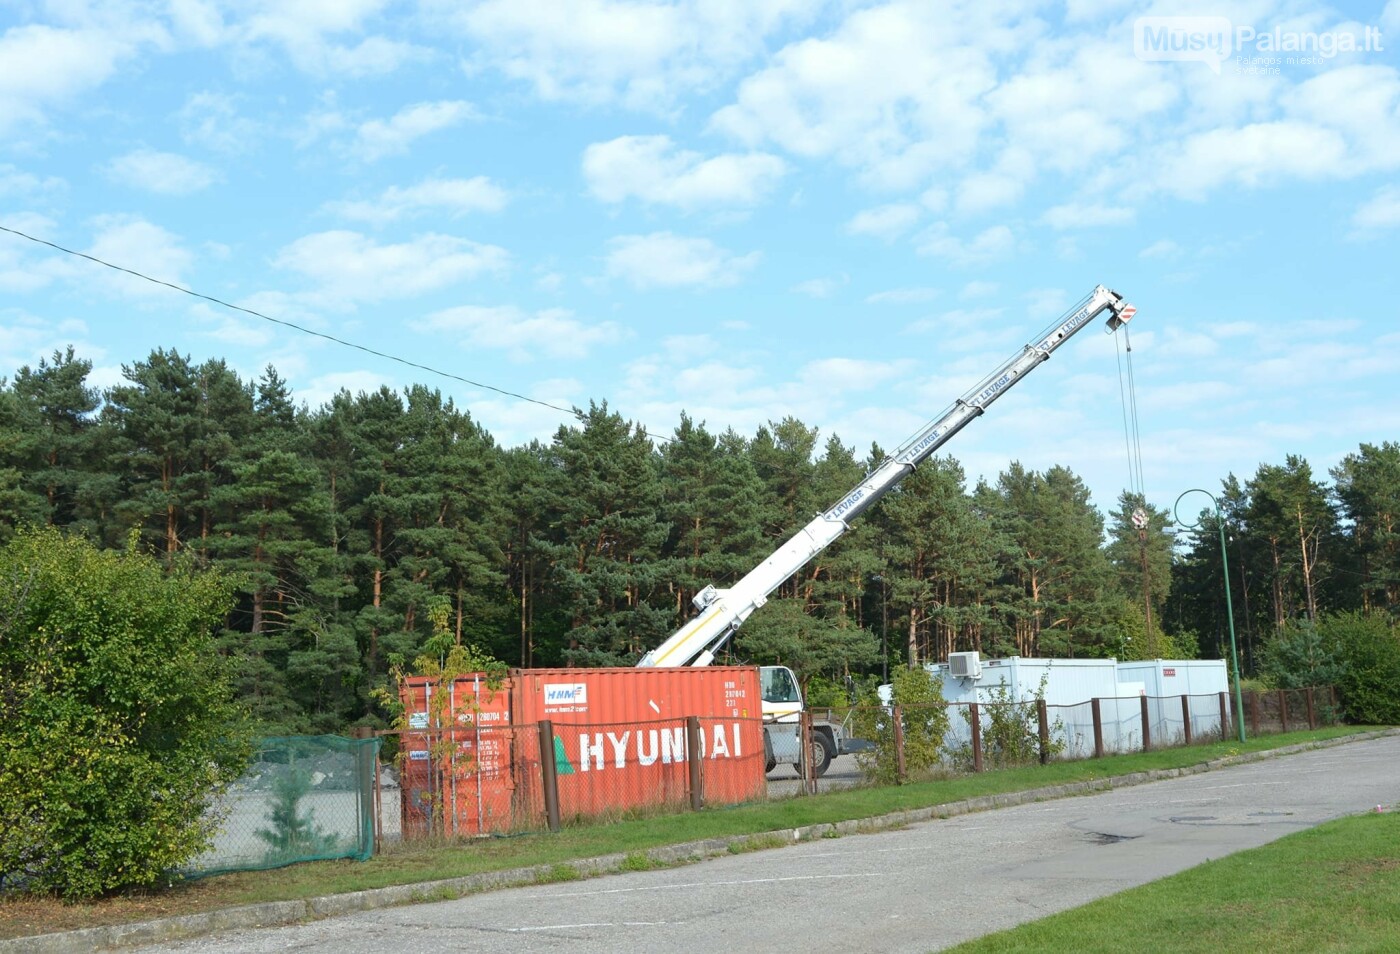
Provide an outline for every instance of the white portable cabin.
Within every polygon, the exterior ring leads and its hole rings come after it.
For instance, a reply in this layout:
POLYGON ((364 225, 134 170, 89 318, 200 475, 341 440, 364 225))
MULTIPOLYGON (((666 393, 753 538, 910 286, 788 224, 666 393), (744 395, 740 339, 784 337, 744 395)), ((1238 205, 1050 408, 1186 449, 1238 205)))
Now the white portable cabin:
MULTIPOLYGON (((1053 735, 1069 756, 1093 755, 1094 739, 1091 700, 1098 697, 1104 745, 1108 751, 1139 751, 1142 747, 1142 696, 1148 697, 1148 720, 1153 746, 1177 743, 1186 735, 1180 697, 1186 695, 1193 738, 1222 733, 1218 694, 1229 689, 1223 660, 1159 660, 1120 662, 1115 659, 1059 659, 1024 657, 983 660, 976 652, 951 654, 948 663, 927 663, 924 670, 942 679, 942 698, 951 703, 1032 702, 1043 694, 1053 735)), ((964 718, 953 718, 946 743, 951 747, 970 744, 970 730, 964 718)), ((881 687, 881 698, 887 705, 891 699, 887 687, 881 687)))

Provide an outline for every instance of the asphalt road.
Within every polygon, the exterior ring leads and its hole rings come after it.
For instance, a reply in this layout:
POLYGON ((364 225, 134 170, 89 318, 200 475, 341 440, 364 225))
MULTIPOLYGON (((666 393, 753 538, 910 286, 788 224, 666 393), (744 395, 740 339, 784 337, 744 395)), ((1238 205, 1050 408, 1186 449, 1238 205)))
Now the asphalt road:
POLYGON ((1072 907, 1344 815, 1393 806, 1400 798, 1400 737, 1386 737, 1096 795, 1021 806, 915 825, 905 830, 797 844, 783 849, 724 857, 685 867, 496 892, 453 901, 367 912, 296 926, 226 934, 144 949, 150 952, 311 952, 361 954, 391 949, 505 953, 568 949, 572 954, 643 952, 650 954, 732 954, 736 951, 926 952, 1072 907))

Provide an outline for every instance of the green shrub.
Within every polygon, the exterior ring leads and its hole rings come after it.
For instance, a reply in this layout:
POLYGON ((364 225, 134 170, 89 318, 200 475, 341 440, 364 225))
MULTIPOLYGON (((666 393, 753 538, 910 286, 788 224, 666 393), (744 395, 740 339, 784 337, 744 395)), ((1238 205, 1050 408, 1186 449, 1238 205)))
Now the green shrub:
POLYGON ((84 898, 126 887, 152 885, 206 848, 212 835, 204 813, 217 793, 240 774, 250 752, 241 720, 209 638, 229 600, 225 585, 214 575, 177 568, 167 573, 154 559, 134 552, 108 552, 54 530, 22 531, 0 551, 0 887, 84 898))
POLYGON ((334 833, 327 833, 314 821, 314 813, 308 809, 304 814, 300 803, 312 788, 310 773, 301 768, 292 768, 277 777, 273 784, 273 800, 266 817, 270 827, 256 830, 255 834, 269 846, 263 861, 269 864, 281 864, 334 853, 339 849, 339 837, 334 833))
POLYGON ((1325 618, 1322 628, 1307 620, 1290 621, 1269 643, 1264 652, 1260 667, 1262 675, 1271 688, 1289 689, 1341 685, 1346 667, 1337 634, 1323 631, 1333 627, 1325 618))
MULTIPOLYGON (((900 707, 906 775, 913 776, 926 772, 941 762, 943 742, 949 726, 949 715, 943 698, 941 677, 933 677, 924 669, 900 668, 894 672, 892 682, 894 704, 900 707)), ((856 736, 874 742, 873 751, 857 753, 857 763, 869 780, 887 784, 897 781, 897 751, 892 712, 879 707, 877 699, 866 699, 855 720, 856 736)))
POLYGON ((1400 724, 1400 641, 1395 630, 1383 616, 1355 612, 1324 617, 1319 626, 1324 642, 1336 649, 1343 663, 1337 686, 1348 720, 1358 724, 1387 725, 1400 724))

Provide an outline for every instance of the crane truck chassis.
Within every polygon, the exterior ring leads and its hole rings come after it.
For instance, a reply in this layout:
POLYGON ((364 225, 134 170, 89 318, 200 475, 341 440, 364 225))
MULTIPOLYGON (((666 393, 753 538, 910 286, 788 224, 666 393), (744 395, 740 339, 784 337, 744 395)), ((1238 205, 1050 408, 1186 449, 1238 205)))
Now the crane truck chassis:
MULTIPOLYGON (((1115 292, 1100 284, 1049 328, 961 396, 945 412, 924 426, 870 472, 832 507, 816 517, 732 586, 724 590, 708 584, 692 600, 699 613, 636 663, 640 667, 708 666, 745 620, 762 605, 777 588, 849 529, 850 522, 863 514, 913 470, 1090 322, 1107 311, 1106 331, 1112 333, 1132 319, 1137 309, 1115 292)), ((800 724, 804 705, 795 675, 785 666, 760 666, 767 771, 782 763, 804 768, 800 724)), ((856 747, 838 723, 814 720, 812 733, 813 773, 822 776, 833 757, 856 747)))

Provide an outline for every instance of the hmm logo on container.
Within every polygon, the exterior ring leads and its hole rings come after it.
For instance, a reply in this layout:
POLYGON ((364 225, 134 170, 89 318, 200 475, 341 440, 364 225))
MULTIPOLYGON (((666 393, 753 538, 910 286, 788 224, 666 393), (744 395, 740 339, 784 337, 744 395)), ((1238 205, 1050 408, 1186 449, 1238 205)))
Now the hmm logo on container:
POLYGON ((564 684, 553 684, 545 683, 544 688, 544 703, 547 708, 570 707, 576 710, 587 706, 587 685, 582 683, 564 684))

